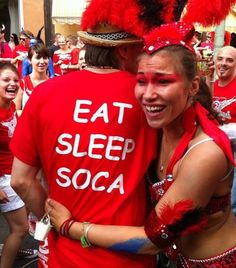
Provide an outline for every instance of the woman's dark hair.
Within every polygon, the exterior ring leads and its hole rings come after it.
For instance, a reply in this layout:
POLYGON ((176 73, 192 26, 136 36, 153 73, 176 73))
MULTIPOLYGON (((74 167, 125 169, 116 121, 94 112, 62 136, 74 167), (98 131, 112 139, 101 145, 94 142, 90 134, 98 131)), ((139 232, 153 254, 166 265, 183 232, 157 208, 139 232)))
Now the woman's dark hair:
POLYGON ((206 84, 205 77, 200 77, 199 90, 197 94, 193 97, 194 102, 199 102, 205 109, 209 111, 208 117, 210 118, 208 119, 215 119, 221 124, 223 124, 223 122, 221 118, 219 117, 219 113, 214 110, 213 107, 213 101, 211 92, 209 86, 206 84))
POLYGON ((87 44, 86 43, 85 48, 86 52, 85 57, 86 64, 89 66, 93 66, 102 67, 107 66, 119 69, 120 68, 120 64, 114 47, 100 47, 87 44))
POLYGON ((15 45, 18 45, 19 44, 19 40, 17 34, 16 33, 12 33, 11 36, 12 38, 13 36, 13 41, 15 45))
POLYGON ((28 58, 31 60, 34 54, 34 52, 36 53, 38 57, 48 58, 50 57, 49 50, 44 44, 38 43, 36 44, 31 47, 30 48, 28 52, 28 58))
POLYGON ((2 71, 7 70, 11 70, 13 72, 20 78, 18 71, 15 65, 14 65, 9 62, 0 62, 0 75, 2 71))

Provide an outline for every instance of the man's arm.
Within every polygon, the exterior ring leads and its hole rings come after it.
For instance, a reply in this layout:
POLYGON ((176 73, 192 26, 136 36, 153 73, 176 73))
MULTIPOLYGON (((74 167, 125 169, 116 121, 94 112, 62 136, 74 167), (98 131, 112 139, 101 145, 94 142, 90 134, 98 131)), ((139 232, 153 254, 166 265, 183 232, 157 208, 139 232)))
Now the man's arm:
POLYGON ((42 186, 40 182, 36 177, 36 175, 39 169, 38 167, 34 167, 26 164, 15 157, 13 162, 12 173, 11 185, 12 187, 25 203, 26 207, 36 215, 40 219, 44 214, 44 205, 47 195, 46 190, 42 186))

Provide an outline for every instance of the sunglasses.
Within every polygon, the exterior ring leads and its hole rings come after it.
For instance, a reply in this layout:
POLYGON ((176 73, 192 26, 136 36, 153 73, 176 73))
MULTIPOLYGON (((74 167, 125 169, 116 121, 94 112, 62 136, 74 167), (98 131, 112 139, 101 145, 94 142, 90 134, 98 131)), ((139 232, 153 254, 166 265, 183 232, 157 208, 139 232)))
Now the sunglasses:
POLYGON ((27 39, 25 38, 19 38, 19 40, 25 41, 27 39))

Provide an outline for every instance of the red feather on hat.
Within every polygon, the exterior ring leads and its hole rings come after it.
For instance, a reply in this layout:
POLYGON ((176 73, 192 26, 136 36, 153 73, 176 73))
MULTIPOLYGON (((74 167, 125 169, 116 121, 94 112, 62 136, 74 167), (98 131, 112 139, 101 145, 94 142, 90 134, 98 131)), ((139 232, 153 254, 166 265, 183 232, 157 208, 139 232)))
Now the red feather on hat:
POLYGON ((110 12, 111 14, 111 5, 112 1, 108 0, 97 0, 95 1, 91 1, 89 5, 85 11, 84 12, 81 21, 81 29, 84 30, 95 27, 98 23, 99 22, 107 22, 107 17, 108 19, 110 12), (103 7, 106 6, 106 8, 103 7))
POLYGON ((236 0, 219 0, 209 1, 200 0, 202 1, 196 0, 189 0, 186 7, 186 13, 183 17, 182 21, 189 23, 199 23, 204 26, 209 26, 218 24, 229 14, 230 10, 235 3, 236 5, 236 0))
POLYGON ((140 6, 138 5, 136 0, 113 0, 112 3, 112 8, 111 13, 109 18, 109 22, 113 25, 115 25, 122 29, 139 37, 142 37, 147 30, 148 30, 145 23, 143 23, 145 22, 140 20, 140 12, 141 14, 140 6))
POLYGON ((167 3, 164 6, 162 13, 163 14, 162 16, 164 20, 166 23, 174 21, 175 17, 174 19, 174 11, 177 5, 177 1, 175 0, 162 0, 162 2, 167 3))
POLYGON ((112 0, 114 1, 108 0, 92 0, 87 8, 83 14, 81 22, 81 29, 86 30, 92 28, 101 23, 107 23, 117 27, 124 31, 125 31, 139 37, 142 37, 146 31, 146 26, 144 22, 140 20, 139 16, 141 12, 139 6, 135 0, 112 0))

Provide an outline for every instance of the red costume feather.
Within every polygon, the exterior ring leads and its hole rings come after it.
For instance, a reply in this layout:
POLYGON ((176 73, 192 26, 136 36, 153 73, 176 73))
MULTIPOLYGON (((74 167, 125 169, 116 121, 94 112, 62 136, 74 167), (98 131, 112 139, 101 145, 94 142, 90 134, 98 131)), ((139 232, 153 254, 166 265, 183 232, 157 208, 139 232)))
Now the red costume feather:
POLYGON ((192 209, 193 203, 191 200, 184 200, 186 201, 181 201, 177 203, 172 207, 168 205, 163 206, 162 210, 161 211, 160 218, 163 223, 168 226, 169 225, 171 225, 182 219, 184 214, 192 209))
POLYGON ((220 0, 208 1, 200 0, 202 1, 196 0, 189 0, 186 7, 186 13, 183 17, 182 21, 189 23, 199 23, 204 26, 209 26, 218 24, 229 14, 230 10, 235 3, 236 5, 236 0, 220 0))
POLYGON ((162 13, 163 15, 162 16, 164 20, 166 23, 171 22, 173 22, 175 19, 174 15, 174 11, 177 5, 178 4, 176 0, 163 0, 161 1, 167 4, 163 5, 164 7, 162 13))
POLYGON ((88 30, 89 28, 93 28, 97 25, 101 23, 107 23, 112 25, 136 36, 142 37, 147 30, 147 27, 144 22, 140 20, 139 16, 140 16, 141 11, 139 6, 135 0, 112 0, 114 1, 108 0, 98 0, 94 1, 92 0, 90 4, 83 14, 81 22, 81 30, 88 30))
POLYGON ((208 221, 206 217, 204 217, 200 209, 195 208, 194 210, 193 207, 193 202, 190 200, 184 200, 178 202, 172 207, 168 205, 163 206, 163 207, 160 214, 160 219, 163 224, 167 226, 168 229, 177 234, 186 235, 193 232, 197 232, 201 230, 207 225, 208 221))

